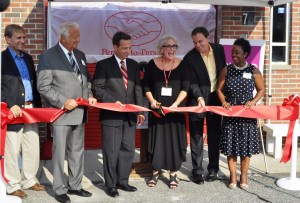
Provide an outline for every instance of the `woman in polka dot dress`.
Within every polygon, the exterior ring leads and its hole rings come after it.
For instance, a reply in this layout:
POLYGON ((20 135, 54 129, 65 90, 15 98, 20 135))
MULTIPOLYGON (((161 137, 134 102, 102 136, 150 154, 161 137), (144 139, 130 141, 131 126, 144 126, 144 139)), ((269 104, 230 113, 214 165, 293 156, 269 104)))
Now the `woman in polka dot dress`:
MULTIPOLYGON (((250 108, 260 100, 264 93, 264 87, 262 75, 259 70, 252 65, 247 63, 246 59, 249 55, 251 51, 250 42, 242 38, 235 40, 232 50, 232 55, 233 63, 224 68, 221 73, 219 79, 219 83, 217 89, 218 96, 224 108, 230 110, 231 106, 240 105, 244 105, 245 108, 250 108), (257 92, 253 98, 254 87, 257 92)), ((236 170, 237 158, 239 155, 241 159, 241 167, 240 186, 243 190, 248 188, 248 179, 247 174, 249 166, 250 158, 253 154, 259 154, 257 123, 257 119, 237 117, 223 117, 222 126, 222 133, 220 147, 222 153, 227 156, 228 165, 230 172, 230 182, 228 186, 230 189, 236 188, 237 182, 236 170)))

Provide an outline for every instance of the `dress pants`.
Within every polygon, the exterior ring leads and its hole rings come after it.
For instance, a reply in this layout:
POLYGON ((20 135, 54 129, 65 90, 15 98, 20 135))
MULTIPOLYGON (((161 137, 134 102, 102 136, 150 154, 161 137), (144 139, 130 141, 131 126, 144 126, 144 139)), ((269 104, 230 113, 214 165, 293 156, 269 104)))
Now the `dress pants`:
POLYGON ((127 184, 131 170, 135 152, 135 135, 136 125, 129 125, 128 121, 123 121, 123 126, 110 126, 102 125, 103 152, 103 164, 104 172, 105 184, 107 188, 112 188, 116 187, 116 184, 127 184))
POLYGON ((52 162, 53 160, 53 190, 56 195, 66 194, 69 189, 76 190, 82 189, 82 184, 84 160, 84 125, 83 123, 79 125, 62 126, 58 125, 52 125, 53 145, 52 151, 53 155, 52 162), (64 174, 64 162, 66 158, 68 166, 68 176, 67 181, 64 174))
MULTIPOLYGON (((7 131, 6 138, 4 157, 4 172, 5 176, 8 180, 7 187, 7 193, 11 193, 19 189, 26 189, 31 187, 35 184, 40 182, 36 179, 36 174, 38 170, 39 166, 40 158, 40 147, 38 131, 38 123, 32 124, 24 124, 24 127, 18 131, 7 131), (19 166, 18 159, 21 154, 22 161, 21 170, 19 166)), ((25 108, 32 108, 32 105, 26 105, 25 108)))
MULTIPOLYGON (((205 173, 202 165, 203 161, 203 135, 204 117, 200 117, 200 116, 194 113, 189 113, 190 137, 191 150, 192 164, 193 167, 192 172, 193 175, 201 174, 205 173)), ((217 173, 219 170, 219 162, 220 152, 219 150, 220 146, 221 126, 222 116, 215 114, 211 112, 207 112, 205 115, 206 119, 207 129, 208 153, 209 161, 207 169, 209 172, 213 171, 217 173)), ((206 105, 219 105, 219 101, 216 96, 215 92, 210 95, 210 104, 206 105)))

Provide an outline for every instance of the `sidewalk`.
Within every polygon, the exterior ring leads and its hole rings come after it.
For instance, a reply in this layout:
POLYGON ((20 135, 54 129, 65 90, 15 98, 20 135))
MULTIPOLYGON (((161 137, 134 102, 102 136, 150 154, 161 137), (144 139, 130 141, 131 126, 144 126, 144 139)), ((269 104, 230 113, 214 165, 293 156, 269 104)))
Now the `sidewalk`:
MULTIPOLYGON (((280 188, 276 185, 276 181, 280 178, 289 177, 290 163, 284 164, 279 162, 279 159, 275 159, 271 156, 267 154, 268 175, 265 168, 263 154, 255 155, 251 158, 249 177, 249 190, 245 191, 239 188, 234 189, 230 189, 226 186, 228 182, 229 172, 227 168, 227 164, 226 157, 221 155, 220 160, 220 165, 219 180, 210 183, 206 182, 202 185, 198 185, 190 181, 191 171, 191 156, 189 151, 187 155, 187 162, 184 162, 178 175, 180 179, 178 188, 172 190, 168 188, 168 176, 167 172, 163 173, 156 187, 150 189, 146 184, 147 178, 143 178, 135 176, 130 177, 130 184, 138 188, 138 191, 132 193, 119 190, 120 196, 116 198, 112 198, 106 195, 105 192, 102 163, 102 155, 101 150, 85 150, 85 167, 83 183, 84 188, 93 193, 92 197, 86 198, 75 196, 70 196, 72 202, 89 202, 93 203, 104 202, 247 202, 251 203, 256 202, 300 202, 300 191, 291 191, 280 188)), ((22 201, 25 203, 53 203, 57 201, 53 198, 52 183, 53 178, 52 173, 52 160, 41 161, 38 175, 39 181, 47 187, 45 192, 26 191, 28 198, 22 201)), ((298 149, 297 172, 297 177, 300 178, 300 149, 298 149)), ((204 163, 205 169, 208 162, 207 155, 207 148, 205 148, 204 163)), ((136 162, 139 162, 139 151, 137 148, 136 153, 136 162)))

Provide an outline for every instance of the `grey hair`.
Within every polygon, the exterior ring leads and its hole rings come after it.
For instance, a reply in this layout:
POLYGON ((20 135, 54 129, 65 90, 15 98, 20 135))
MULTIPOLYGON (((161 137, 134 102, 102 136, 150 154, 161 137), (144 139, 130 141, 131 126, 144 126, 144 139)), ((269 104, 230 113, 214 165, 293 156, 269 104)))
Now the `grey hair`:
POLYGON ((66 22, 62 23, 58 31, 58 37, 60 40, 63 35, 65 37, 68 38, 70 34, 69 32, 69 29, 73 27, 79 29, 79 27, 80 27, 78 23, 74 22, 66 22))
POLYGON ((178 45, 177 42, 176 36, 175 38, 173 35, 166 35, 164 36, 158 41, 157 46, 158 53, 160 53, 163 45, 165 45, 169 39, 170 39, 174 40, 177 45, 178 45))

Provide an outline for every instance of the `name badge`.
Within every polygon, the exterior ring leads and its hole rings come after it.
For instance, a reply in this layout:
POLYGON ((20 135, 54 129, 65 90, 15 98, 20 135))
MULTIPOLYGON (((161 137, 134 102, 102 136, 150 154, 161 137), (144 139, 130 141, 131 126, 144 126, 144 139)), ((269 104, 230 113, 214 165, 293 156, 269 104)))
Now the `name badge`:
POLYGON ((243 74, 243 78, 250 79, 251 79, 252 74, 250 73, 248 73, 244 72, 243 74))
POLYGON ((172 96, 172 87, 162 87, 161 90, 161 96, 172 96))

